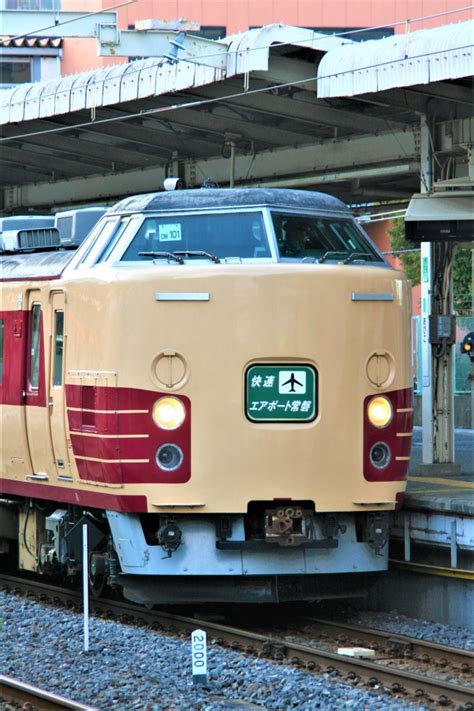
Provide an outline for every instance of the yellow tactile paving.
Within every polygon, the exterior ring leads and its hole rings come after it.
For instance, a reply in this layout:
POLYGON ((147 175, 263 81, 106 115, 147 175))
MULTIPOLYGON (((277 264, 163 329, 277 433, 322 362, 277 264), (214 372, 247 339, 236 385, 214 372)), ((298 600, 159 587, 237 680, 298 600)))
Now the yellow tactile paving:
POLYGON ((453 480, 441 478, 417 477, 413 476, 409 476, 408 481, 418 482, 422 483, 431 484, 440 484, 444 486, 452 487, 456 487, 462 489, 470 489, 474 490, 474 482, 464 482, 457 480, 453 480))

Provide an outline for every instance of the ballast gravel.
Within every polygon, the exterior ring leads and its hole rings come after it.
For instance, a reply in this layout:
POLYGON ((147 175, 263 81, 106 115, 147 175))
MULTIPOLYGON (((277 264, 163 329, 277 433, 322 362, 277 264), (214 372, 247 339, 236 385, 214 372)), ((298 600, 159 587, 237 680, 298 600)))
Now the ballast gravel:
POLYGON ((220 709, 318 709, 339 711, 345 709, 397 710, 415 708, 422 711, 423 707, 392 698, 380 691, 355 688, 336 680, 334 672, 320 676, 213 646, 208 646, 208 683, 198 686, 192 683, 190 640, 173 637, 159 632, 92 617, 90 621, 90 652, 83 652, 83 624, 81 614, 0 591, 0 615, 4 623, 0 635, 0 673, 11 676, 100 709, 142 709, 148 711, 179 711, 190 709, 209 711, 220 709))

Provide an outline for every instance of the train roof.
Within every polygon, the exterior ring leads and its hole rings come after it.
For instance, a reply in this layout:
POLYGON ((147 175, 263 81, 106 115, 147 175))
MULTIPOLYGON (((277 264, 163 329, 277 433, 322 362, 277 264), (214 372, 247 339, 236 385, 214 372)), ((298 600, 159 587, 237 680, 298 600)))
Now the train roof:
POLYGON ((59 277, 62 273, 65 267, 72 257, 74 252, 70 250, 63 250, 49 251, 0 255, 0 281, 38 279, 42 280, 59 277))
POLYGON ((139 195, 127 198, 119 202, 109 209, 109 214, 121 213, 157 211, 194 210, 229 208, 255 207, 260 206, 294 209, 314 210, 328 212, 346 213, 350 216, 350 212, 344 203, 335 197, 323 193, 288 189, 239 188, 235 189, 202 188, 200 189, 164 191, 139 195))

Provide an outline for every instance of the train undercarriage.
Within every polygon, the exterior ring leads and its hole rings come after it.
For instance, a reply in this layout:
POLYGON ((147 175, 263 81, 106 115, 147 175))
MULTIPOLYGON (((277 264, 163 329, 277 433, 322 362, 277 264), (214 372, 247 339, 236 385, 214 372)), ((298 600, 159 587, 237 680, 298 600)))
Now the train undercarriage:
POLYGON ((91 594, 101 596, 107 587, 121 590, 127 599, 151 607, 156 604, 206 602, 277 602, 351 596, 358 593, 361 574, 384 571, 387 567, 389 516, 387 512, 316 514, 311 502, 283 503, 275 508, 275 502, 251 502, 245 515, 133 514, 98 510, 43 500, 11 497, 0 499, 0 561, 9 559, 17 569, 74 583, 81 579, 83 563, 83 527, 87 529, 89 582, 91 594))

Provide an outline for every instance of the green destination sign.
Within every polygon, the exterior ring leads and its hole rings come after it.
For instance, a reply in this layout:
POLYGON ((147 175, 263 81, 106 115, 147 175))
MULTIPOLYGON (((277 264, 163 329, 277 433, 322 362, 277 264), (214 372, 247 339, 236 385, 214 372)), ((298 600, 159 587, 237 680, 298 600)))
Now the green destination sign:
POLYGON ((250 420, 258 422, 307 422, 315 419, 317 412, 317 372, 312 366, 302 365, 269 365, 264 364, 250 366, 246 373, 246 415, 250 420))

